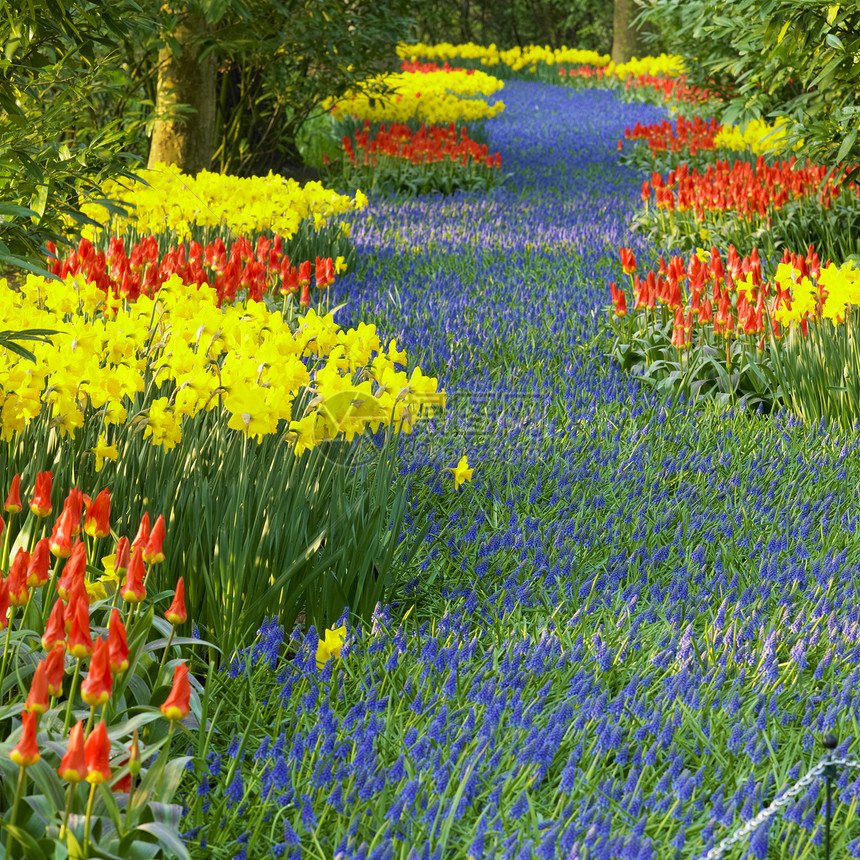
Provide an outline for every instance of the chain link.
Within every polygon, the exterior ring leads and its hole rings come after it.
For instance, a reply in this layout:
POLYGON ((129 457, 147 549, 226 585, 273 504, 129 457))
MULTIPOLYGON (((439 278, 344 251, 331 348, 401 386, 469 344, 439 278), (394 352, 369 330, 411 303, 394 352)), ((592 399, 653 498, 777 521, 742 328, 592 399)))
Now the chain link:
POLYGON ((855 758, 847 759, 830 759, 826 755, 823 760, 783 793, 775 799, 772 803, 744 825, 724 839, 703 855, 699 855, 698 860, 718 860, 731 848, 738 843, 743 841, 760 826, 776 815, 790 802, 821 775, 828 764, 860 768, 860 760, 855 758))

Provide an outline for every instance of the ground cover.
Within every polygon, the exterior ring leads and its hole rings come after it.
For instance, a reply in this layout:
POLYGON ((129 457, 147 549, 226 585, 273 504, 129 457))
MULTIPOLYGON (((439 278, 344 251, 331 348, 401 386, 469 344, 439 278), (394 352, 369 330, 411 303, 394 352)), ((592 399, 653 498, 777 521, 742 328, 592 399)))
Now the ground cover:
MULTIPOLYGON (((427 544, 369 630, 351 631, 338 657, 318 670, 316 631, 297 641, 305 663, 281 661, 277 626, 265 627, 255 648, 215 682, 242 707, 233 732, 212 738, 197 761, 187 799, 190 849, 196 856, 259 856, 265 848, 286 857, 666 857, 696 854, 755 813, 818 758, 820 733, 837 729, 843 751, 857 734, 857 682, 856 437, 833 426, 805 426, 785 412, 768 418, 714 405, 662 400, 622 373, 607 358, 608 281, 620 278, 616 247, 626 245, 650 268, 658 252, 627 231, 644 177, 618 165, 616 143, 626 125, 663 118, 655 108, 620 103, 611 93, 509 81, 504 90, 506 112, 486 122, 489 140, 513 175, 511 184, 484 195, 374 200, 353 233, 363 263, 334 287, 346 320, 372 320, 416 355, 448 391, 449 411, 404 449, 404 468, 411 481, 410 529, 431 521, 427 544), (445 469, 466 454, 475 474, 457 493, 445 469)), ((807 857, 821 837, 816 784, 792 804, 784 822, 753 837, 752 856, 807 857)), ((858 784, 845 772, 838 781, 837 852, 849 844, 858 784)))

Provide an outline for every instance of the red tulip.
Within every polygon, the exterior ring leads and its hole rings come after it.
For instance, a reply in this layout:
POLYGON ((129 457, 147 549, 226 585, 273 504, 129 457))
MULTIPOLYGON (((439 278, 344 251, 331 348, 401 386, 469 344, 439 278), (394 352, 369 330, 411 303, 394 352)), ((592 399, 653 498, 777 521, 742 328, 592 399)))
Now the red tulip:
POLYGON ((86 547, 80 540, 76 540, 57 584, 57 592, 63 600, 68 602, 76 583, 85 582, 86 568, 86 547))
POLYGON ((4 504, 4 510, 11 514, 16 514, 22 510, 23 506, 20 495, 20 475, 16 474, 13 478, 8 496, 4 504))
POLYGON ((27 570, 30 559, 29 554, 22 546, 16 553, 7 580, 9 602, 11 606, 23 606, 28 602, 29 592, 27 585, 27 570))
POLYGON ((137 534, 131 544, 131 553, 133 554, 140 548, 144 548, 149 539, 150 521, 149 515, 145 512, 141 520, 137 534))
POLYGON ((67 751, 63 757, 57 771, 61 778, 72 783, 77 783, 86 779, 88 768, 85 754, 84 733, 84 726, 82 721, 78 721, 71 731, 69 737, 67 751))
POLYGON ((160 514, 151 531, 148 542, 143 550, 143 560, 149 564, 157 564, 163 562, 165 558, 162 547, 165 532, 164 517, 160 514))
POLYGON ((107 734, 106 721, 102 720, 86 740, 84 751, 87 773, 86 780, 93 785, 103 783, 111 778, 111 771, 109 762, 111 750, 111 744, 107 734))
POLYGON ((127 643, 127 634, 118 609, 114 608, 111 612, 108 639, 108 645, 111 671, 116 674, 128 668, 129 662, 129 649, 127 643))
POLYGON ((22 734, 18 743, 9 754, 10 759, 16 764, 25 768, 38 762, 41 758, 36 738, 37 722, 37 714, 33 712, 24 712, 22 716, 22 734))
POLYGON ((49 652, 45 659, 46 675, 48 686, 48 691, 51 696, 58 696, 62 694, 63 682, 65 671, 65 646, 64 642, 57 642, 49 652))
POLYGON ((146 589, 144 583, 145 569, 142 549, 139 548, 132 556, 126 576, 121 587, 121 596, 126 602, 133 603, 139 603, 146 597, 146 589))
POLYGON ((58 599, 55 603, 48 618, 45 630, 41 639, 42 648, 50 652, 58 642, 64 645, 66 635, 64 606, 62 600, 58 599))
POLYGON ((68 636, 66 648, 79 660, 91 656, 94 646, 90 632, 89 611, 86 600, 79 600, 75 606, 71 628, 68 636))
POLYGON ((26 699, 24 709, 26 712, 40 715, 47 711, 49 704, 49 695, 48 682, 46 672, 46 662, 43 660, 38 663, 32 679, 30 689, 26 699))
POLYGON ((40 587, 48 582, 50 578, 50 560, 49 538, 43 538, 36 543, 28 565, 26 581, 27 585, 31 587, 40 587))
POLYGON ((165 718, 171 721, 182 719, 186 717, 190 711, 190 699, 191 689, 188 677, 188 669, 186 663, 178 663, 175 668, 172 689, 166 700, 160 707, 161 711, 165 718))
POLYGON ((87 512, 84 522, 84 532, 94 538, 103 538, 110 534, 109 520, 110 516, 110 498, 108 489, 104 489, 97 496, 94 502, 85 504, 87 512))
POLYGON ((36 480, 34 495, 30 503, 30 509, 37 517, 42 518, 48 517, 53 510, 50 497, 52 478, 52 471, 38 473, 36 480))
POLYGON ((113 677, 111 673, 108 642, 100 637, 95 642, 92 657, 89 666, 88 673, 81 686, 81 696, 84 702, 92 707, 102 705, 109 700, 112 689, 113 677))
POLYGON ((187 618, 187 612, 185 604, 185 599, 184 578, 180 577, 177 584, 174 598, 172 603, 165 613, 165 617, 172 625, 176 626, 185 622, 187 618))
POLYGON ((55 523, 50 539, 49 547, 53 555, 59 558, 67 558, 71 555, 73 532, 73 515, 71 510, 67 506, 55 523))

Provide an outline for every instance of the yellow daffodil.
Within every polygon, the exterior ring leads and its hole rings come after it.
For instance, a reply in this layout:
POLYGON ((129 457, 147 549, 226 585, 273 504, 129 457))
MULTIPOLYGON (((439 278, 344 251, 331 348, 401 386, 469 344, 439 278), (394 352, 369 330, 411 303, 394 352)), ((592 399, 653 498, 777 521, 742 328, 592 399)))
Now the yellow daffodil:
POLYGON ((453 474, 455 482, 455 489, 459 489, 460 485, 467 481, 471 481, 473 473, 473 468, 469 467, 467 457, 464 455, 459 461, 456 467, 448 468, 444 470, 453 474))
POLYGON ((116 461, 118 457, 118 450, 116 445, 106 445, 106 434, 101 434, 96 447, 92 449, 91 453, 95 454, 96 460, 95 471, 98 472, 102 469, 105 459, 109 459, 112 461, 116 461))
POLYGON ((344 644, 347 634, 347 628, 344 626, 334 629, 326 629, 323 640, 320 640, 317 648, 316 659, 318 669, 322 669, 327 661, 332 657, 340 658, 342 645, 344 644))

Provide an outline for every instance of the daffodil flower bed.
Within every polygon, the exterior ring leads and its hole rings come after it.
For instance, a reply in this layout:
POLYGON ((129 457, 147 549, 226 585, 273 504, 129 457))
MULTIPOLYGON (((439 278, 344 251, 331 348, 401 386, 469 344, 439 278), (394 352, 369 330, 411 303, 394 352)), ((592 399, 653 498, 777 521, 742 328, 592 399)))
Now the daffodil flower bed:
POLYGON ((349 95, 335 103, 331 102, 327 105, 336 119, 351 115, 361 120, 402 123, 411 120, 433 124, 447 124, 451 122, 469 122, 496 116, 504 110, 504 102, 498 101, 491 105, 481 97, 489 97, 503 88, 503 81, 482 72, 470 70, 441 70, 424 72, 405 72, 382 75, 369 82, 370 91, 349 95))
POLYGON ((473 43, 453 44, 445 42, 431 45, 422 43, 407 44, 403 43, 398 46, 397 55, 404 59, 419 59, 448 61, 477 60, 481 65, 492 66, 503 64, 515 71, 534 65, 538 62, 553 65, 564 63, 599 66, 607 66, 610 62, 610 57, 591 50, 582 50, 564 47, 553 49, 532 45, 524 47, 516 46, 508 50, 500 50, 493 44, 487 47, 477 45, 473 43))
POLYGON ((96 240, 97 236, 167 234, 177 241, 206 241, 211 238, 255 235, 268 231, 290 240, 298 231, 303 222, 309 221, 315 231, 322 229, 335 219, 363 208, 368 200, 359 190, 351 197, 326 189, 318 182, 310 182, 303 186, 294 180, 271 173, 264 177, 241 178, 202 171, 193 177, 184 174, 174 166, 158 165, 141 172, 141 181, 129 187, 113 180, 106 183, 102 190, 105 197, 127 207, 128 217, 116 215, 105 221, 105 210, 100 204, 90 203, 83 207, 84 213, 102 225, 101 232, 90 226, 81 231, 85 238, 96 240))
POLYGON ((204 284, 191 291, 176 273, 151 297, 142 294, 135 302, 125 302, 79 276, 56 282, 29 275, 18 293, 0 281, 0 325, 12 328, 24 313, 38 327, 60 331, 52 344, 36 344, 36 366, 7 351, 0 356, 0 383, 3 393, 0 421, 1 438, 10 439, 39 419, 45 429, 72 436, 87 423, 93 439, 129 422, 153 444, 170 448, 181 440, 183 422, 203 412, 223 413, 229 427, 258 440, 277 431, 282 422, 290 423, 298 453, 341 434, 348 441, 367 427, 373 431, 392 421, 406 432, 432 399, 440 396, 435 378, 425 377, 417 367, 410 376, 395 367, 408 361, 393 341, 383 348, 374 325, 343 331, 330 314, 319 315, 312 309, 291 321, 261 302, 219 308, 217 290, 204 284), (313 404, 297 414, 295 407, 302 391, 313 394, 313 404), (350 406, 356 397, 364 399, 360 408, 350 406))

